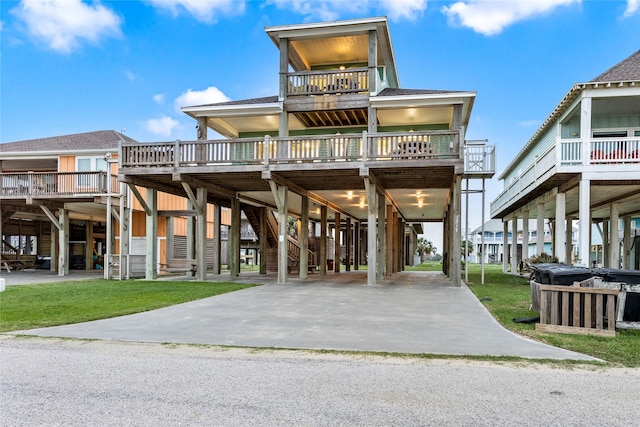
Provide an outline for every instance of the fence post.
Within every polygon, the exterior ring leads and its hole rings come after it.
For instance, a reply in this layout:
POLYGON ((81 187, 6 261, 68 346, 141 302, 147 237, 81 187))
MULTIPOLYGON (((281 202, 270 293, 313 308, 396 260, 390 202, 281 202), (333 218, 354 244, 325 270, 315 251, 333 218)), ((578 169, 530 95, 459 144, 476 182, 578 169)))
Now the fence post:
POLYGON ((177 139, 174 144, 174 151, 173 155, 174 159, 174 165, 176 168, 179 167, 180 163, 180 141, 181 140, 177 139))

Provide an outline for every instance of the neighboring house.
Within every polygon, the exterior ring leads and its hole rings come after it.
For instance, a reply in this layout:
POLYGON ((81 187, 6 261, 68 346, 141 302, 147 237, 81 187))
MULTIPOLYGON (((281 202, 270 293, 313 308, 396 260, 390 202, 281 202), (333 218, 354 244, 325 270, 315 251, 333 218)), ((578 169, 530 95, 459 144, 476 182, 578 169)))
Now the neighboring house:
MULTIPOLYGON (((269 27, 265 30, 279 52, 279 71, 256 67, 255 73, 279 73, 279 93, 274 96, 181 108, 197 122, 197 141, 155 142, 146 144, 122 143, 120 175, 124 183, 148 188, 138 199, 153 203, 157 189, 189 198, 195 207, 207 202, 231 208, 231 227, 229 234, 231 276, 239 274, 242 211, 258 234, 261 273, 277 269, 279 283, 285 283, 293 265, 303 279, 316 265, 322 275, 329 269, 357 269, 361 262, 367 262, 369 285, 413 262, 417 233, 424 221, 444 222, 445 269, 455 283, 460 284, 460 182, 464 177, 489 178, 494 174, 494 148, 483 144, 466 147, 465 136, 476 92, 401 88, 386 17, 269 27), (316 230, 293 242, 287 234, 287 216, 298 217, 301 230, 316 230), (332 224, 336 242, 333 252, 328 246, 332 224), (209 128, 227 139, 209 140, 209 128)), ((209 219, 208 214, 199 209, 196 221, 196 256, 200 267, 204 262, 201 224, 209 219)), ((147 211, 147 237, 155 236, 155 205, 147 211)), ((156 257, 155 239, 147 239, 146 257, 156 257)), ((246 61, 228 66, 249 67, 246 61)), ((147 269, 147 278, 154 278, 155 271, 147 269)))
MULTIPOLYGON (((513 240, 511 230, 507 234, 506 244, 507 246, 505 252, 505 240, 503 222, 498 219, 494 219, 487 221, 484 225, 484 239, 482 239, 482 227, 476 228, 471 234, 470 240, 473 245, 473 252, 469 254, 469 261, 473 263, 480 263, 483 255, 485 263, 503 263, 505 255, 505 253, 509 263, 511 255, 511 247, 513 240)), ((522 219, 517 224, 516 253, 516 263, 537 254, 537 247, 536 243, 538 234, 536 220, 529 220, 528 227, 528 234, 527 239, 523 239, 523 228, 522 219), (528 241, 527 250, 523 252, 523 241, 528 241)), ((543 231, 543 249, 541 252, 548 254, 552 254, 552 225, 545 220, 543 231)), ((577 250, 577 235, 578 229, 574 226, 572 229, 572 246, 574 250, 572 254, 577 250)))
MULTIPOLYGON (((47 267, 61 275, 68 274, 70 268, 93 269, 104 269, 106 277, 135 275, 136 261, 144 274, 145 219, 143 208, 122 188, 117 178, 119 143, 136 143, 136 141, 116 131, 107 130, 5 143, 0 144, 0 209, 2 220, 0 225, 2 269, 34 267, 38 256, 39 267, 47 267), (118 254, 122 254, 127 258, 121 259, 118 254), (124 271, 127 265, 131 271, 124 271)), ((187 199, 162 193, 157 203, 163 217, 159 222, 158 262, 163 263, 176 252, 186 255, 187 199)))
MULTIPOLYGON (((603 263, 605 267, 639 269, 640 253, 634 231, 634 218, 640 215, 640 50, 589 82, 575 84, 500 176, 504 183, 504 191, 491 204, 491 217, 503 219, 505 231, 515 220, 536 218, 538 226, 548 219, 555 222, 554 253, 561 262, 571 262, 572 245, 566 245, 568 224, 575 220, 579 228, 579 239, 576 264, 591 265, 597 258, 593 250, 594 238, 590 232, 594 223, 602 233, 603 263)), ((538 253, 543 251, 542 235, 536 239, 538 253)))

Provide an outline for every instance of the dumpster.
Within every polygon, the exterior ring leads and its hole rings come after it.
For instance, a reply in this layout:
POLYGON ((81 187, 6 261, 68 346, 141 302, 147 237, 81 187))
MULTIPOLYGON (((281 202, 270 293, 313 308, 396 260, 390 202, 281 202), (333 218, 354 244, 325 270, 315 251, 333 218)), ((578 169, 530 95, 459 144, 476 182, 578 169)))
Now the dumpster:
POLYGON ((562 268, 549 268, 549 279, 552 285, 571 286, 575 282, 580 282, 588 279, 592 277, 592 273, 590 269, 583 267, 573 267, 565 266, 562 268))

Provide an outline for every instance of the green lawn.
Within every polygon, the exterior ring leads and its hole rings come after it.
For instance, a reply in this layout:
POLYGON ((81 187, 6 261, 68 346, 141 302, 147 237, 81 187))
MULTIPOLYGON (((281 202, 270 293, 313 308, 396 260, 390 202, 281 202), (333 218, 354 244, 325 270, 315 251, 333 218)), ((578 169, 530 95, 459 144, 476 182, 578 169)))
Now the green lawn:
POLYGON ((431 261, 427 261, 423 263, 415 266, 409 266, 405 267, 406 272, 407 271, 442 271, 442 263, 440 262, 431 261))
POLYGON ((63 282, 48 284, 17 286, 8 286, 4 292, 0 293, 0 332, 61 325, 113 317, 146 311, 255 286, 235 283, 219 283, 184 281, 110 281, 99 279, 86 281, 63 282))
POLYGON ((632 367, 640 367, 640 331, 634 330, 621 330, 618 337, 605 337, 547 333, 536 331, 533 324, 513 323, 514 318, 536 317, 538 313, 529 310, 530 302, 530 291, 528 279, 502 273, 502 266, 490 265, 485 266, 485 285, 481 285, 480 266, 475 264, 469 264, 469 287, 501 324, 513 331, 531 338, 540 341, 563 348, 594 356, 612 363, 632 367))

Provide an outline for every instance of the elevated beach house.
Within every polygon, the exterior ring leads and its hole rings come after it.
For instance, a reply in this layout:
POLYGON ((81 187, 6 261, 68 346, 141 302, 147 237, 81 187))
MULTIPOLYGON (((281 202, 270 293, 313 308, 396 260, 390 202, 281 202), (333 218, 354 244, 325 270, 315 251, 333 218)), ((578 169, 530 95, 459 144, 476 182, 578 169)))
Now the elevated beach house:
MULTIPOLYGON (((527 224, 529 218, 536 218, 539 231, 547 218, 553 225, 553 252, 561 262, 571 263, 572 258, 571 232, 573 223, 577 222, 579 233, 577 252, 573 254, 576 264, 591 266, 600 259, 596 252, 592 227, 599 234, 597 243, 602 243, 605 267, 639 269, 640 253, 636 232, 638 226, 636 218, 640 215, 640 50, 588 82, 574 85, 500 176, 505 189, 491 204, 491 216, 503 220, 505 238, 519 218, 527 224)), ((543 233, 538 233, 536 240, 538 254, 544 250, 543 233)), ((523 245, 527 246, 527 232, 523 229, 523 245)), ((517 262, 517 257, 513 254, 511 262, 517 262)))
MULTIPOLYGON (((147 207, 147 237, 156 235, 156 191, 163 191, 189 198, 196 212, 196 257, 199 272, 207 269, 203 242, 207 212, 199 207, 207 202, 231 209, 229 269, 232 275, 239 275, 241 211, 247 216, 256 231, 260 246, 260 271, 277 270, 279 283, 284 283, 292 270, 304 279, 308 273, 347 270, 367 264, 369 285, 402 269, 415 250, 415 235, 424 222, 444 222, 445 269, 455 284, 460 284, 460 208, 461 180, 466 176, 485 178, 493 175, 494 148, 482 144, 465 146, 465 135, 476 92, 401 88, 386 17, 351 20, 268 27, 266 31, 279 56, 279 93, 273 96, 181 108, 196 121, 197 132, 193 141, 140 143, 128 141, 121 143, 119 179, 129 185, 146 187, 146 193, 139 196, 147 207), (298 239, 292 239, 287 230, 287 217, 299 219, 298 239), (208 139, 209 129, 219 133, 224 139, 208 139), (335 244, 327 245, 332 232, 335 244)), ((146 257, 156 256, 155 239, 147 239, 146 257)), ((148 269, 146 277, 154 277, 154 271, 148 269)), ((219 227, 219 221, 214 217, 214 227, 219 227)))

